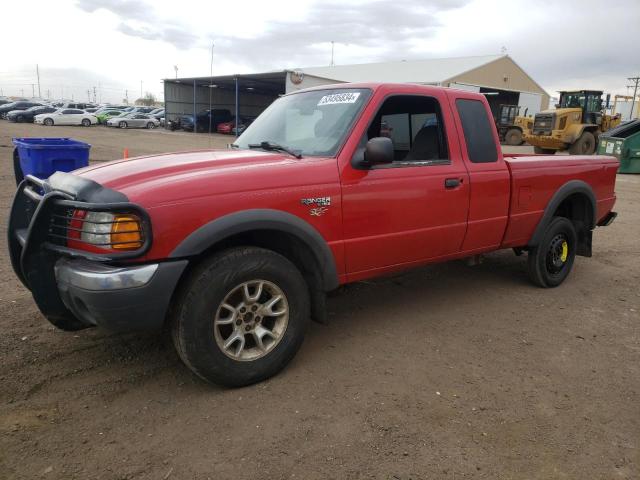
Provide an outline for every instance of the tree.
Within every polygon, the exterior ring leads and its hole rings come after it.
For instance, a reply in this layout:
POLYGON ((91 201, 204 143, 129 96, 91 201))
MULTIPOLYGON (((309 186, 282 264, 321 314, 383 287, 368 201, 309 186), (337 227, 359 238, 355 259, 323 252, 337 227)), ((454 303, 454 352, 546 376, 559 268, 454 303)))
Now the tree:
POLYGON ((144 97, 137 99, 135 102, 136 105, 151 106, 155 105, 156 101, 156 99, 155 95, 149 92, 146 92, 144 96, 144 97))

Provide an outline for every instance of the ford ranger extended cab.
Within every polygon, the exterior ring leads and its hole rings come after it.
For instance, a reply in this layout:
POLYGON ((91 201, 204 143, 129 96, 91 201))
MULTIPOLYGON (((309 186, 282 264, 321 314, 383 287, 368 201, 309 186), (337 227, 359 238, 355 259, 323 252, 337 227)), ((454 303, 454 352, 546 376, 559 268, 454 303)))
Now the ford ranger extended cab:
POLYGON ((325 294, 340 285, 432 263, 473 256, 505 248, 527 254, 528 272, 533 283, 541 287, 556 287, 566 279, 577 255, 591 257, 593 230, 614 220, 616 158, 603 156, 503 156, 487 99, 478 94, 445 88, 400 84, 342 84, 304 90, 283 96, 266 109, 227 150, 175 153, 121 160, 66 173, 57 172, 44 181, 28 176, 20 185, 9 216, 8 241, 13 268, 45 316, 56 326, 69 331, 95 325, 116 330, 170 329, 176 349, 186 365, 204 380, 231 386, 246 385, 273 376, 291 360, 300 346, 310 319, 324 321, 325 294))

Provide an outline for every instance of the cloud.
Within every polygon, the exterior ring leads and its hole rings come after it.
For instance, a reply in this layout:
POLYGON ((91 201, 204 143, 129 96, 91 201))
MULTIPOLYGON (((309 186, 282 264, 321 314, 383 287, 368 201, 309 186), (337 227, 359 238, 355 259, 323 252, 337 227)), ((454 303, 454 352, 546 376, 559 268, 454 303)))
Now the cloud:
POLYGON ((108 11, 119 17, 123 17, 129 19, 144 21, 148 20, 149 14, 153 9, 150 5, 140 0, 77 0, 75 5, 79 8, 89 13, 93 13, 101 9, 108 11))

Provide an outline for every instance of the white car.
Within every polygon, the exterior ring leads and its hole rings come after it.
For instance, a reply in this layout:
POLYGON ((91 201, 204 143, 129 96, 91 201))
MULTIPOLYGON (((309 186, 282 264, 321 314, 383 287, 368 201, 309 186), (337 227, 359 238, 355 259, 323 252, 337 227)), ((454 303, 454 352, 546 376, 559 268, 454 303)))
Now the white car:
POLYGON ((134 112, 115 117, 111 117, 106 123, 107 126, 112 127, 116 127, 125 129, 128 128, 142 128, 153 129, 160 126, 160 121, 156 118, 147 114, 145 114, 134 112))
POLYGON ((59 125, 80 125, 88 127, 95 124, 98 124, 98 120, 96 116, 79 109, 65 109, 63 108, 51 113, 36 115, 34 118, 34 123, 48 126, 59 125))

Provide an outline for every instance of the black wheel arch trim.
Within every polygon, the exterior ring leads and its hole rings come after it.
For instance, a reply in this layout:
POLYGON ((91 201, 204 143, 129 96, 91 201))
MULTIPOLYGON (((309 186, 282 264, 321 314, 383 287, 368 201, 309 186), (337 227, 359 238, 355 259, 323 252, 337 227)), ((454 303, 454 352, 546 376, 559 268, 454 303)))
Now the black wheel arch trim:
POLYGON ((586 182, 579 180, 571 180, 560 187, 554 194, 547 205, 542 217, 537 226, 528 244, 529 247, 537 246, 541 241, 547 227, 553 218, 553 216, 562 202, 570 196, 577 193, 584 194, 588 199, 592 209, 591 211, 592 215, 590 220, 587 225, 589 231, 593 230, 595 226, 597 211, 596 199, 592 189, 586 182))
POLYGON ((270 209, 251 209, 228 214, 203 225, 186 237, 170 254, 169 258, 182 258, 195 256, 201 254, 213 245, 231 236, 257 230, 275 230, 294 235, 306 245, 313 253, 321 273, 322 285, 326 292, 337 288, 339 281, 334 257, 327 243, 319 232, 311 225, 295 215, 283 211, 270 209))

